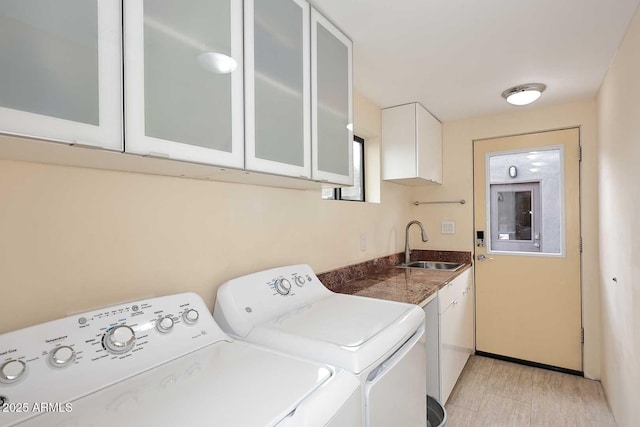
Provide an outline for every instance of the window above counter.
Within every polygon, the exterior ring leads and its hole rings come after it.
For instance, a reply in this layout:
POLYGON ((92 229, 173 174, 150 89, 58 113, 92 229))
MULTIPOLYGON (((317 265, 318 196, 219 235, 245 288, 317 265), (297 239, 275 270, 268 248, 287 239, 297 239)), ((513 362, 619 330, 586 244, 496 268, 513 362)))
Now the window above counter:
POLYGON ((353 154, 354 185, 350 187, 336 188, 323 188, 322 193, 322 198, 325 200, 340 200, 365 202, 365 184, 366 180, 365 173, 365 143, 364 139, 354 135, 353 146, 353 154))

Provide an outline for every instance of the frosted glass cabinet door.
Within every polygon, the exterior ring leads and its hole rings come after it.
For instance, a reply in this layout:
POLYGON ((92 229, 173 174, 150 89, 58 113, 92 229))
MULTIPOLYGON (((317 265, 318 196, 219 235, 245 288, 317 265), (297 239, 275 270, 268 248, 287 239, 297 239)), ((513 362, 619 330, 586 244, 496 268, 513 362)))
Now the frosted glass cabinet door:
POLYGON ((303 0, 244 0, 245 30, 246 161, 246 169, 304 178, 311 178, 310 147, 310 110, 309 5, 303 0))
POLYGON ((117 150, 122 150, 122 80, 121 3, 117 1, 91 0, 2 0, 0 4, 0 133, 29 136, 69 143, 88 145, 117 150))
POLYGON ((311 12, 311 43, 312 115, 313 179, 316 180, 345 185, 353 185, 353 142, 352 57, 352 42, 330 22, 315 10, 311 12))
POLYGON ((124 0, 125 74, 125 152, 164 157, 193 162, 243 168, 243 108, 242 19, 242 0, 124 0))

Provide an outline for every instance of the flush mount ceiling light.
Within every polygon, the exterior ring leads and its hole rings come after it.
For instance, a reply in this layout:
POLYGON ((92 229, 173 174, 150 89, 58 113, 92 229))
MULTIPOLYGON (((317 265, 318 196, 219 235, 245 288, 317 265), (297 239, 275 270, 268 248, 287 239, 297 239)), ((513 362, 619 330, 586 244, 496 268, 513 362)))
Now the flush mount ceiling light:
POLYGON ((238 66, 237 62, 231 57, 221 53, 213 52, 205 52, 198 55, 197 60, 200 66, 206 70, 216 74, 227 74, 233 72, 238 66))
POLYGON ((538 83, 531 83, 516 86, 506 90, 502 93, 502 97, 505 98, 508 103, 519 106, 526 105, 534 102, 539 98, 546 88, 546 85, 538 83))

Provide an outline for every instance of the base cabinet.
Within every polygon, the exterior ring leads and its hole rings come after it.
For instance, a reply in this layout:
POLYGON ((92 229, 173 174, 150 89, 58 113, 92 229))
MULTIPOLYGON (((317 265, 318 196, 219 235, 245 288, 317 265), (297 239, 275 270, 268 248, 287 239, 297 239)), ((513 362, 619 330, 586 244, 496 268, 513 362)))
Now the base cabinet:
POLYGON ((424 306, 426 322, 427 358, 427 394, 437 399, 440 403, 445 404, 469 357, 474 351, 474 305, 472 271, 468 269, 437 292, 437 297, 424 306))

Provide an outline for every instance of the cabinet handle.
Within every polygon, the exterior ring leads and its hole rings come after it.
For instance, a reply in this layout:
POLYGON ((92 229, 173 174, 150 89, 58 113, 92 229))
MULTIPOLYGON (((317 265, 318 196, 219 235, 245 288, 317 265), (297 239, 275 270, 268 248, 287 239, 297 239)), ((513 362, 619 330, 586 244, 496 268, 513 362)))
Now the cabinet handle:
POLYGON ((165 153, 155 152, 150 152, 147 154, 143 155, 143 157, 153 158, 158 159, 170 159, 170 155, 165 153))
POLYGON ((462 294, 462 295, 466 295, 468 292, 468 288, 464 290, 462 294))
POLYGON ((452 305, 454 305, 458 304, 457 300, 452 300, 452 305))
POLYGON ((92 145, 81 143, 77 141, 74 140, 74 142, 69 144, 71 147, 75 147, 88 149, 99 150, 104 150, 104 147, 96 145, 92 145))

